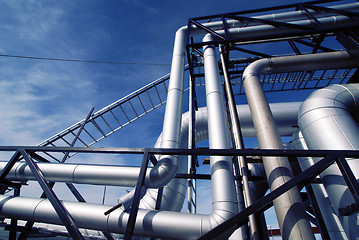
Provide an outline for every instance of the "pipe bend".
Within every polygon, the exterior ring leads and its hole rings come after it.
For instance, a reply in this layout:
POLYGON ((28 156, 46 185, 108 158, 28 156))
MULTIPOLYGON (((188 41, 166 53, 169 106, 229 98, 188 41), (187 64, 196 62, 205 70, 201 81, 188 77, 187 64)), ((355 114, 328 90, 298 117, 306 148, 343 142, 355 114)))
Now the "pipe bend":
POLYGON ((359 103, 359 84, 355 84, 339 85, 335 84, 322 89, 320 89, 314 92, 304 101, 300 107, 298 115, 298 123, 301 129, 305 129, 313 122, 323 118, 334 116, 341 116, 350 115, 356 119, 358 112, 357 107, 359 103))
POLYGON ((271 65, 272 61, 271 58, 266 58, 264 59, 260 59, 254 62, 247 66, 243 73, 243 80, 246 80, 247 77, 252 76, 258 76, 264 73, 265 72, 270 72, 271 70, 271 65))

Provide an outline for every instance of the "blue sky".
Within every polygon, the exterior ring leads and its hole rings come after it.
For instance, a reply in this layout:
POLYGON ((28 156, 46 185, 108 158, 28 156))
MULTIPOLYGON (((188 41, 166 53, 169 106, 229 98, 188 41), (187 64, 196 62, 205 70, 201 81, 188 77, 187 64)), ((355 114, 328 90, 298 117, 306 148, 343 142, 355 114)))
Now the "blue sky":
MULTIPOLYGON (((188 18, 220 13, 245 10, 285 4, 289 1, 272 1, 254 0, 248 1, 186 0, 182 1, 98 0, 58 1, 54 0, 40 1, 0 0, 0 54, 51 58, 91 60, 96 61, 108 61, 137 64, 114 64, 50 61, 0 57, 0 145, 36 145, 51 136, 84 118, 92 106, 96 111, 169 72, 175 31, 180 27, 187 24, 188 18)), ((98 146, 127 147, 152 147, 161 131, 164 107, 162 107, 141 120, 119 131, 116 135, 105 140, 98 146)), ((92 155, 85 160, 90 163, 111 163, 118 162, 118 158, 111 156, 104 159, 92 155)), ((80 189, 91 202, 99 202, 103 196, 91 194, 93 187, 80 189)), ((106 203, 113 204, 124 190, 114 189, 107 197, 106 203)), ((201 212, 211 212, 203 208, 201 212)), ((209 191, 205 186, 202 191, 209 191)), ((98 191, 103 191, 98 187, 98 191)))

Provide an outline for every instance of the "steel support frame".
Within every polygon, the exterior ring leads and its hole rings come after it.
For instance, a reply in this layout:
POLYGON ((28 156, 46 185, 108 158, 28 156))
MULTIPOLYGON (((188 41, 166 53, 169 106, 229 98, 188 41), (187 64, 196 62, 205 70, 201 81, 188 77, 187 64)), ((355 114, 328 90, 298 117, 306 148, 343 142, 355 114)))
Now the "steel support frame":
POLYGON ((315 219, 317 224, 316 224, 320 230, 320 233, 323 239, 326 240, 330 240, 330 236, 328 230, 326 226, 322 215, 319 208, 319 205, 316 198, 315 197, 312 185, 309 183, 305 186, 307 194, 309 198, 310 203, 316 219, 315 219))
POLYGON ((38 167, 37 165, 31 158, 23 148, 19 151, 24 158, 27 164, 34 175, 37 181, 40 185, 42 189, 51 203, 59 217, 70 234, 74 239, 84 239, 84 238, 77 227, 71 216, 61 202, 53 191, 49 186, 44 177, 41 171, 38 167))
MULTIPOLYGON (((229 45, 231 49, 241 51, 259 56, 265 57, 267 54, 256 52, 252 52, 243 48, 235 47, 236 44, 252 44, 257 42, 270 41, 283 41, 283 39, 287 39, 287 41, 299 41, 309 46, 313 47, 313 52, 315 52, 319 49, 326 51, 332 51, 331 49, 321 46, 322 41, 319 41, 314 44, 305 42, 301 39, 305 36, 316 37, 317 35, 323 38, 330 33, 346 30, 338 27, 323 27, 315 17, 310 13, 309 9, 342 15, 352 18, 359 18, 359 14, 354 12, 347 11, 329 8, 316 5, 317 4, 338 1, 336 0, 328 1, 315 1, 303 3, 285 5, 281 6, 245 11, 192 18, 188 19, 188 26, 186 44, 187 55, 190 73, 192 78, 195 78, 193 62, 190 52, 201 52, 200 49, 205 45, 229 45), (251 22, 257 22, 279 28, 289 28, 295 30, 290 33, 279 33, 271 34, 265 37, 260 35, 255 37, 247 38, 249 37, 243 38, 239 37, 235 38, 230 38, 227 33, 227 19, 237 20, 244 23, 251 22), (270 20, 266 20, 244 16, 246 14, 257 14, 270 11, 288 9, 291 8, 300 9, 307 14, 308 18, 318 25, 314 27, 306 27, 284 22, 270 20), (193 42, 193 39, 190 40, 191 32, 194 26, 201 29, 212 35, 216 40, 208 42, 193 42), (211 21, 214 19, 219 19, 222 23, 225 34, 223 36, 204 26, 200 21, 205 22, 211 21)), ((289 42, 293 45, 294 43, 289 42)))
MULTIPOLYGON (((292 179, 279 187, 239 213, 202 236, 198 239, 201 240, 213 239, 218 236, 223 232, 229 229, 234 226, 238 227, 244 224, 248 221, 248 217, 253 213, 262 212, 268 209, 271 202, 285 192, 296 186, 303 186, 309 183, 309 182, 334 163, 337 163, 342 174, 355 200, 357 192, 359 189, 358 183, 355 178, 351 178, 354 176, 345 159, 341 153, 332 153, 334 154, 329 154, 321 160, 306 170, 300 173, 292 179), (348 173, 349 170, 352 173, 348 173)), ((358 202, 356 201, 356 205, 358 202)))
MULTIPOLYGON (((44 188, 59 208, 60 213, 68 217, 67 212, 63 207, 53 192, 48 186, 41 173, 34 162, 29 155, 38 152, 60 152, 118 154, 142 154, 143 157, 140 177, 138 183, 137 192, 134 203, 131 209, 132 214, 131 221, 129 218, 127 240, 131 238, 133 231, 134 223, 136 219, 140 194, 140 189, 143 185, 145 173, 147 168, 148 161, 154 161, 153 155, 158 154, 170 155, 219 156, 284 156, 291 157, 295 156, 300 157, 325 157, 305 171, 300 173, 291 180, 259 200, 232 218, 206 234, 199 239, 210 239, 224 231, 234 226, 240 226, 248 222, 248 216, 255 213, 263 212, 271 206, 273 200, 294 186, 298 186, 301 188, 310 183, 323 171, 333 163, 337 163, 342 174, 349 187, 354 199, 358 200, 359 186, 345 158, 359 158, 359 151, 351 150, 301 150, 269 149, 210 149, 206 148, 190 149, 174 149, 152 148, 108 148, 48 147, 34 147, 12 146, 8 147, 4 146, 0 147, 0 151, 14 151, 15 153, 9 161, 8 165, 10 165, 23 154, 29 165, 32 165, 32 169, 44 188)), ((202 178, 197 174, 193 175, 189 174, 182 176, 178 174, 176 177, 193 178, 202 178)), ((4 167, 3 174, 9 169, 4 167)), ((7 176, 2 174, 0 179, 7 176)), ((203 176, 207 180, 210 176, 203 176)), ((358 204, 357 200, 354 204, 358 204)))

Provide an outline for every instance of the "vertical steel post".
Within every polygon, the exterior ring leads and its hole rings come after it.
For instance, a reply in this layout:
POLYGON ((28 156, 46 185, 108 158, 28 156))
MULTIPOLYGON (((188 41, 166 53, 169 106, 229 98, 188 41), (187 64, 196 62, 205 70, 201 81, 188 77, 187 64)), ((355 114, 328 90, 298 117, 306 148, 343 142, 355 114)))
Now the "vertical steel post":
MULTIPOLYGON (((13 218, 11 219, 9 235, 9 240, 15 240, 17 236, 17 226, 18 220, 13 218)), ((19 196, 20 194, 20 189, 14 189, 14 196, 19 196)))
MULTIPOLYGON (((236 149, 244 149, 243 137, 241 132, 239 119, 232 89, 228 74, 228 70, 226 65, 224 56, 225 52, 223 45, 219 45, 219 48, 222 65, 224 77, 225 87, 225 91, 227 98, 230 117, 232 125, 232 128, 235 146, 236 149)), ((242 178, 244 194, 245 201, 245 205, 248 207, 253 203, 251 198, 249 184, 248 169, 246 161, 244 156, 239 156, 235 159, 239 162, 241 176, 242 178)), ((259 232, 256 220, 254 214, 249 216, 250 229, 251 233, 251 239, 253 240, 260 239, 259 232)))
MULTIPOLYGON (((189 116, 188 135, 188 149, 192 149, 195 148, 195 114, 196 110, 195 105, 195 84, 194 79, 193 79, 190 74, 189 79, 189 110, 190 118, 189 116)), ((187 212, 190 213, 196 213, 196 195, 195 193, 196 179, 188 179, 187 182, 187 212)), ((195 174, 196 172, 196 164, 195 166, 196 160, 197 162, 196 156, 190 155, 188 155, 188 174, 195 174)))

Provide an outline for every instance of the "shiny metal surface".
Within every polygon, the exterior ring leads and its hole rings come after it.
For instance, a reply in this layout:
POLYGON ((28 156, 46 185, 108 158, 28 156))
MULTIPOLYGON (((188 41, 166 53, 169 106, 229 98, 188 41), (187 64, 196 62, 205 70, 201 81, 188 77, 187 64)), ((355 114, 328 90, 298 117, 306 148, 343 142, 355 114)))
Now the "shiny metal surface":
MULTIPOLYGON (((351 84, 349 85, 332 85, 326 88, 318 90, 311 94, 302 105, 299 112, 298 123, 309 149, 336 149, 359 150, 359 127, 355 117, 358 108, 357 106, 359 99, 359 84, 351 84)), ((324 185, 335 211, 338 215, 338 209, 353 203, 354 200, 339 170, 336 166, 330 166, 321 176, 324 185)), ((359 237, 359 233, 357 230, 357 225, 358 213, 354 213, 349 216, 340 216, 339 218, 349 239, 354 239, 359 237)), ((348 163, 357 179, 359 178, 358 170, 359 162, 355 159, 348 159, 348 163)))

